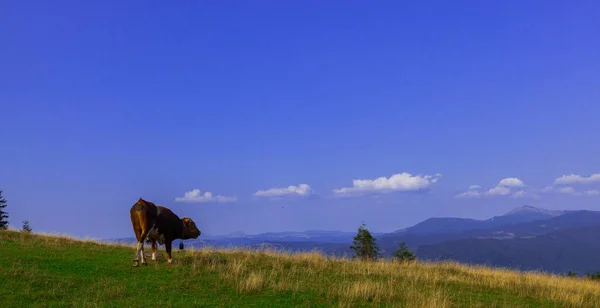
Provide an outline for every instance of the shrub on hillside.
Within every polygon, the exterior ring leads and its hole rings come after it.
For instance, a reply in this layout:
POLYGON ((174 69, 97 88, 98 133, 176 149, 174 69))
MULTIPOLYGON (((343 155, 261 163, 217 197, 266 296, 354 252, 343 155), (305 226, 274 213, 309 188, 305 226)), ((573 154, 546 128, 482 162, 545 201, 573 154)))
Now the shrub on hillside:
POLYGON ((578 277, 578 275, 576 273, 572 271, 568 271, 565 276, 568 277, 578 277))
POLYGON ((585 277, 588 279, 593 280, 600 280, 600 272, 592 273, 587 272, 585 277))
POLYGON ((28 220, 26 220, 21 223, 23 223, 22 230, 20 231, 27 233, 31 233, 32 231, 31 226, 30 228, 28 220))
POLYGON ((412 251, 410 251, 404 242, 401 242, 399 246, 399 247, 394 254, 394 259, 397 261, 402 262, 406 262, 413 261, 417 258, 416 257, 412 251))

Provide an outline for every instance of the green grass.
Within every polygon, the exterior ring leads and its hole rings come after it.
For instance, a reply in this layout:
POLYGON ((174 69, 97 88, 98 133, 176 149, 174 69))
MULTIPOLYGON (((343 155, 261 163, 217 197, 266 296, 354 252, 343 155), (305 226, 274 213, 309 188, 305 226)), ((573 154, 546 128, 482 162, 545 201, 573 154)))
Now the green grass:
MULTIPOLYGON (((456 306, 481 307, 600 307, 600 283, 587 280, 479 267, 470 267, 453 263, 424 263, 400 264, 385 262, 365 263, 326 258, 317 254, 287 254, 271 252, 255 252, 239 250, 227 251, 205 249, 194 251, 174 251, 174 264, 169 265, 163 257, 156 263, 150 260, 148 266, 132 267, 134 249, 129 247, 74 240, 63 237, 34 235, 11 231, 0 231, 0 307, 25 307, 29 306, 68 307, 96 306, 127 307, 137 306, 186 307, 312 307, 347 306, 452 307, 456 306)), ((160 253, 165 254, 162 247, 160 253)))

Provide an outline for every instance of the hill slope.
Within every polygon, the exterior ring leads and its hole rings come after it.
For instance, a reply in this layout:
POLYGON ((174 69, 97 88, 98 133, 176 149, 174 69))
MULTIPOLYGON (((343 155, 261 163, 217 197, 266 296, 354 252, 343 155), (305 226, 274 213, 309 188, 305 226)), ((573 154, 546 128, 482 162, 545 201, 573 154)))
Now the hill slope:
POLYGON ((600 306, 600 283, 589 280, 459 265, 454 263, 424 263, 400 264, 380 262, 364 263, 338 259, 328 259, 316 254, 290 255, 272 252, 229 251, 207 250, 174 252, 175 265, 168 265, 163 259, 146 267, 132 268, 134 250, 130 247, 71 240, 66 238, 32 235, 11 231, 0 231, 0 301, 3 307, 22 307, 42 304, 52 306, 221 306, 225 307, 244 306, 295 306, 363 306, 376 305, 444 307, 449 306, 497 306, 512 307, 535 306, 555 307, 600 306))

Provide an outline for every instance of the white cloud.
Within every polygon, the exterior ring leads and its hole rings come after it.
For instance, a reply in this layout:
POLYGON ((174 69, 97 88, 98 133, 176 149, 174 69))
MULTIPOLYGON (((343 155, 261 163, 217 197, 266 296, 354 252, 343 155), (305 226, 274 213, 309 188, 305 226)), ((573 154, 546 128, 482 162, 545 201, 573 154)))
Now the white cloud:
POLYGON ((600 195, 600 190, 596 189, 588 190, 581 192, 576 191, 574 187, 572 186, 565 186, 558 188, 557 188, 553 186, 547 186, 541 190, 541 192, 546 193, 551 192, 555 192, 564 194, 568 194, 578 196, 584 195, 591 196, 596 196, 600 195))
POLYGON ((575 194, 575 191, 573 187, 569 186, 565 187, 555 190, 560 193, 569 194, 575 194))
POLYGON ((510 194, 510 188, 503 186, 497 186, 496 187, 489 189, 486 193, 487 195, 496 196, 494 195, 499 195, 501 196, 510 194))
POLYGON ((305 184, 300 184, 296 186, 292 185, 284 188, 273 188, 266 190, 260 190, 255 193, 254 192, 254 196, 259 197, 274 197, 297 196, 310 196, 313 192, 309 185, 305 184))
POLYGON ((214 195, 210 192, 204 192, 203 195, 199 189, 193 189, 193 190, 185 193, 183 197, 176 197, 175 200, 177 202, 196 203, 213 202, 222 203, 233 202, 237 201, 237 197, 230 197, 218 195, 214 195))
POLYGON ((501 180, 498 185, 500 186, 513 187, 521 187, 525 186, 523 182, 520 179, 513 177, 509 178, 506 178, 501 180))
POLYGON ((524 191, 525 190, 520 190, 512 194, 512 197, 515 198, 530 198, 539 199, 539 197, 537 194, 524 191))
MULTIPOLYGON (((511 195, 511 187, 521 187, 525 186, 522 180, 514 177, 509 178, 505 178, 499 181, 499 182, 496 186, 491 188, 486 191, 479 191, 483 188, 479 185, 471 185, 468 187, 468 191, 455 195, 456 198, 477 198, 487 196, 502 196, 511 195)), ((531 197, 535 196, 522 190, 515 193, 512 197, 531 197)))
POLYGON ((333 190, 334 194, 340 196, 345 196, 369 192, 380 192, 403 191, 416 191, 425 189, 436 183, 441 175, 442 174, 436 174, 435 176, 425 175, 426 176, 414 175, 414 176, 409 173, 401 173, 392 175, 388 178, 382 177, 372 180, 353 180, 352 182, 353 186, 333 190))
POLYGON ((528 193, 522 190, 515 192, 512 196, 516 198, 523 198, 528 196, 528 193))
MULTIPOLYGON (((496 186, 486 191, 482 192, 476 189, 469 189, 468 191, 455 195, 456 198, 476 198, 488 196, 503 196, 510 195, 511 191, 510 188, 503 186, 496 186)), ((516 198, 521 198, 530 197, 534 198, 537 197, 533 194, 521 190, 511 195, 516 198)))
POLYGON ((482 194, 478 191, 474 190, 471 190, 455 195, 456 198, 477 198, 482 196, 482 194))
POLYGON ((509 195, 514 198, 524 198, 528 197, 535 198, 540 198, 539 193, 558 193, 576 196, 580 196, 584 195, 591 196, 600 196, 600 189, 593 189, 585 191, 577 191, 575 188, 577 184, 591 184, 596 182, 600 183, 600 175, 598 172, 597 174, 593 174, 588 177, 572 174, 568 175, 564 175, 556 179, 553 184, 540 189, 521 189, 515 192, 511 192, 511 188, 525 187, 524 182, 518 178, 512 177, 502 179, 495 187, 483 192, 480 191, 481 187, 478 185, 471 185, 467 192, 455 195, 455 197, 472 197, 495 196, 502 196, 509 195))
POLYGON ((595 182, 600 182, 600 174, 593 174, 589 177, 585 177, 580 175, 571 174, 569 175, 564 175, 559 178, 556 179, 554 183, 560 185, 586 184, 592 183, 595 182))

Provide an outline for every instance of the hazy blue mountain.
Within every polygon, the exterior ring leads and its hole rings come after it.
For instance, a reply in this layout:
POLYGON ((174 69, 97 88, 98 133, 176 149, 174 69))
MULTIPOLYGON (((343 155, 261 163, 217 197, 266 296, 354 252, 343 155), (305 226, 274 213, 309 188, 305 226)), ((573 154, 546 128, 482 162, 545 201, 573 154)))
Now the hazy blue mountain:
POLYGON ((580 210, 582 211, 570 211, 550 219, 539 220, 517 224, 507 225, 489 230, 478 230, 471 232, 470 237, 479 238, 515 238, 540 235, 560 230, 600 225, 600 212, 594 211, 580 210))
POLYGON ((575 211, 561 212, 561 215, 550 217, 552 218, 519 223, 513 223, 514 219, 509 223, 504 225, 486 228, 476 228, 460 232, 444 233, 427 233, 423 234, 407 233, 391 233, 380 237, 380 243, 383 253, 391 253, 397 246, 401 242, 405 242, 410 248, 415 249, 419 246, 424 245, 429 245, 462 239, 475 238, 484 238, 507 239, 544 234, 564 229, 600 225, 600 211, 575 211))
POLYGON ((393 232, 383 236, 393 236, 410 234, 419 235, 435 234, 458 233, 469 230, 482 229, 490 229, 502 226, 540 220, 544 220, 559 216, 565 213, 564 211, 555 211, 537 208, 526 205, 514 209, 503 215, 494 217, 487 220, 479 220, 464 218, 431 218, 419 223, 414 226, 393 232))
POLYGON ((505 267, 523 270, 538 270, 559 273, 564 273, 571 271, 581 274, 600 271, 600 225, 583 227, 568 228, 535 236, 515 238, 507 240, 489 238, 483 239, 471 238, 445 242, 433 245, 427 245, 419 246, 416 252, 419 259, 426 260, 453 260, 470 264, 480 264, 501 267, 505 267))
POLYGON ((387 234, 383 236, 394 235, 424 235, 429 234, 452 233, 462 232, 462 231, 481 228, 484 226, 484 221, 464 218, 445 218, 430 218, 411 227, 395 231, 390 234, 387 234))
POLYGON ((563 215, 568 212, 562 211, 547 210, 526 205, 521 207, 516 208, 503 215, 494 217, 490 219, 485 221, 486 225, 486 228, 495 228, 501 226, 511 225, 520 223, 537 221, 550 219, 559 216, 563 215))

